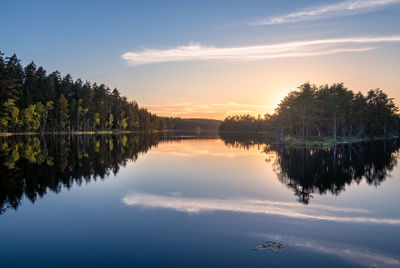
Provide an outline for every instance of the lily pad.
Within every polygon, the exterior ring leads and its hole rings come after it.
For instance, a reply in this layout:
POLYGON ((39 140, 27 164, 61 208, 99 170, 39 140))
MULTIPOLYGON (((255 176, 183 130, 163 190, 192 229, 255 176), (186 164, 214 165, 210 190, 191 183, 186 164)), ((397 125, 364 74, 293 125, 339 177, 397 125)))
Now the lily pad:
POLYGON ((266 246, 262 245, 257 245, 253 247, 253 250, 260 251, 264 251, 268 248, 266 246))
POLYGON ((280 253, 284 251, 285 249, 283 245, 281 243, 272 241, 266 241, 264 244, 260 245, 255 245, 253 248, 253 250, 260 251, 264 251, 268 249, 269 248, 271 248, 272 251, 276 253, 280 253))
POLYGON ((271 247, 271 250, 276 253, 280 253, 284 251, 284 246, 279 243, 275 244, 275 245, 271 247))
POLYGON ((269 246, 275 245, 273 244, 276 243, 272 241, 268 241, 263 244, 268 247, 269 246))

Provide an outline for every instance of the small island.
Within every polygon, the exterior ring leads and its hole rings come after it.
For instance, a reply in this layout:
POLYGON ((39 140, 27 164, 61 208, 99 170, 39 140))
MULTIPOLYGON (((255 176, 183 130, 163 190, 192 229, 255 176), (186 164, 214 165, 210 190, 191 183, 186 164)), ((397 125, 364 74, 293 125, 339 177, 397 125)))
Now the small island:
POLYGON ((238 133, 261 134, 280 143, 291 146, 331 146, 336 144, 398 137, 400 122, 398 109, 391 98, 380 89, 370 90, 365 96, 360 92, 355 93, 347 88, 341 83, 318 86, 308 83, 299 86, 299 91, 292 91, 281 101, 273 114, 267 114, 263 117, 255 117, 250 115, 228 116, 221 124, 219 130, 224 133, 238 133))

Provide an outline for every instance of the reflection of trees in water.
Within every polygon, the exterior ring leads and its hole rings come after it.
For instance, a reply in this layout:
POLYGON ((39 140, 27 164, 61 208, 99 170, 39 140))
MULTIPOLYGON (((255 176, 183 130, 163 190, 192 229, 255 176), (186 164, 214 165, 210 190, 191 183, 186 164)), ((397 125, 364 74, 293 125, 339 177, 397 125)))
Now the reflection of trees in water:
POLYGON ((274 169, 280 181, 292 189, 300 202, 308 204, 314 193, 323 194, 332 193, 330 194, 338 195, 345 190, 345 186, 354 183, 358 184, 364 179, 368 185, 377 186, 387 178, 389 172, 397 165, 397 158, 395 154, 399 149, 400 145, 397 139, 364 143, 356 143, 344 145, 339 145, 333 148, 309 149, 311 148, 286 148, 269 144, 259 138, 241 136, 235 137, 226 135, 222 137, 226 144, 230 146, 248 148, 254 145, 265 145, 264 152, 275 152, 276 156, 275 158, 274 169))
POLYGON ((370 185, 378 186, 381 182, 385 180, 389 171, 391 171, 398 161, 394 154, 398 149, 398 142, 390 141, 385 142, 378 142, 348 145, 341 145, 328 149, 314 149, 298 148, 278 150, 275 167, 279 180, 293 190, 298 198, 299 202, 308 203, 313 193, 323 194, 330 193, 337 195, 344 191, 346 186, 354 182, 358 184, 364 179, 370 185))
MULTIPOLYGON (((35 202, 38 197, 42 197, 49 191, 60 192, 62 188, 71 188, 73 184, 79 185, 85 182, 104 178, 112 173, 117 174, 121 166, 125 166, 128 161, 136 161, 140 153, 145 153, 152 147, 157 145, 160 140, 164 140, 164 136, 154 135, 76 135, 72 136, 36 136, 6 137, 0 138, 0 215, 10 208, 17 209, 23 197, 35 202)), ((397 163, 396 153, 400 146, 398 140, 391 140, 368 143, 354 143, 350 145, 340 145, 330 149, 284 148, 265 142, 262 136, 225 136, 221 136, 227 146, 248 149, 253 146, 257 146, 266 152, 275 154, 274 170, 277 174, 280 181, 292 189, 300 202, 308 204, 314 193, 323 194, 329 193, 337 195, 344 191, 346 186, 354 182, 358 184, 364 179, 370 185, 377 186, 386 179, 388 172, 392 170, 397 163)), ((176 137, 177 141, 186 137, 176 137)))
POLYGON ((267 146, 269 149, 270 145, 267 139, 261 134, 255 134, 253 135, 237 133, 231 134, 233 133, 228 133, 220 132, 219 134, 221 139, 224 141, 225 145, 229 147, 245 149, 249 149, 255 146, 256 146, 261 149, 261 146, 267 146))
POLYGON ((83 182, 89 182, 98 178, 103 179, 112 173, 116 174, 121 166, 125 166, 129 160, 136 161, 140 153, 146 153, 152 146, 156 146, 160 139, 159 135, 123 135, 119 136, 109 135, 94 136, 90 135, 75 135, 73 136, 44 136, 14 137, 0 138, 0 214, 4 213, 8 208, 18 208, 24 196, 33 202, 39 197, 45 195, 47 191, 60 192, 63 187, 69 189, 74 183, 79 185, 83 182))

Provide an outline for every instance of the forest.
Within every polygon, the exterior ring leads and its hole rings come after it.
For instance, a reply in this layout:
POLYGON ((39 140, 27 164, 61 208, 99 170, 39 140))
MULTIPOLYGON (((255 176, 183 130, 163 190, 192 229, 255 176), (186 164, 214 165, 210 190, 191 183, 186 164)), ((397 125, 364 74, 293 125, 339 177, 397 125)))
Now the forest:
POLYGON ((191 131, 213 131, 217 132, 222 121, 213 119, 193 118, 189 118, 185 119, 177 117, 164 117, 163 119, 165 120, 168 130, 191 131))
POLYGON ((15 54, 10 57, 6 57, 0 52, 0 131, 5 132, 55 132, 78 131, 113 130, 138 130, 142 131, 157 130, 163 130, 167 128, 165 120, 141 107, 134 101, 130 101, 119 93, 118 88, 111 89, 103 84, 84 82, 80 79, 74 81, 69 74, 63 76, 57 71, 48 74, 43 67, 37 67, 33 61, 24 68, 15 54))
POLYGON ((369 90, 365 96, 360 92, 355 93, 347 88, 341 83, 319 86, 309 83, 305 83, 299 87, 297 91, 290 92, 279 104, 274 113, 256 117, 250 115, 230 116, 223 121, 219 129, 222 132, 263 132, 272 137, 278 137, 282 140, 294 138, 305 140, 315 137, 332 137, 336 142, 336 138, 355 137, 388 137, 398 136, 400 124, 398 109, 391 98, 380 89, 369 90))

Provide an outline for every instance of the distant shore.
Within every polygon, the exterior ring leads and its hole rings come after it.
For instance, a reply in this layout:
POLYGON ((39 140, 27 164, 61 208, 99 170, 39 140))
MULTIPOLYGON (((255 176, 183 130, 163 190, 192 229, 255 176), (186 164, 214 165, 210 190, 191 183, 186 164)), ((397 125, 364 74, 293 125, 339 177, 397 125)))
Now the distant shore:
POLYGON ((158 133, 161 131, 155 130, 149 130, 145 131, 137 130, 132 131, 120 130, 99 130, 97 131, 72 131, 40 132, 0 132, 0 137, 14 136, 23 135, 77 135, 102 135, 121 134, 151 134, 158 133))
POLYGON ((63 131, 47 132, 49 131, 43 132, 0 132, 0 137, 18 135, 99 135, 120 134, 144 134, 167 133, 218 133, 218 129, 212 130, 193 130, 181 129, 183 130, 175 129, 170 130, 166 129, 164 130, 107 130, 85 131, 63 131))

